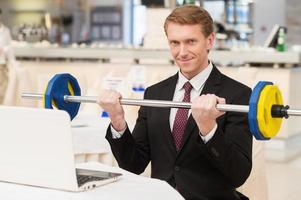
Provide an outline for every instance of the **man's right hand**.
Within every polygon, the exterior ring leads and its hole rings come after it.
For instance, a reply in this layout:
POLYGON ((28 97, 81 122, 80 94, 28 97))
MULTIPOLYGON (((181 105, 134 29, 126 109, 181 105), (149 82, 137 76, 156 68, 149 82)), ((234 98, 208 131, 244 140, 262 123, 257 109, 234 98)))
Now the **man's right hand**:
POLYGON ((104 111, 108 112, 108 114, 111 120, 111 123, 114 129, 119 132, 124 130, 126 127, 127 126, 126 123, 124 116, 124 112, 123 108, 120 103, 120 99, 122 98, 121 94, 113 90, 102 90, 99 95, 97 103, 104 109, 104 111))

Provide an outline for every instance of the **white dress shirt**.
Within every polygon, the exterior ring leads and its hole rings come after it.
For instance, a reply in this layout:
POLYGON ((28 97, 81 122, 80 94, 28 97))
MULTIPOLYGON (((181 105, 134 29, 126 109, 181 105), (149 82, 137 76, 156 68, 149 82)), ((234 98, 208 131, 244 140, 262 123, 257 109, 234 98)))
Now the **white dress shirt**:
MULTIPOLYGON (((189 81, 179 70, 179 76, 177 84, 175 90, 174 94, 173 101, 182 101, 184 97, 185 90, 184 90, 183 86, 188 80, 190 83, 193 87, 191 91, 190 96, 191 101, 198 96, 199 96, 203 88, 205 83, 209 76, 213 68, 211 61, 208 66, 205 69, 195 76, 190 80, 189 81)), ((217 124, 206 136, 202 136, 200 132, 200 136, 205 143, 206 143, 213 137, 215 132, 217 128, 217 124)), ((176 108, 171 108, 169 120, 171 131, 173 126, 176 114, 178 109, 176 108)), ((111 126, 112 137, 116 139, 121 137, 125 130, 118 132, 111 126)), ((191 112, 191 110, 189 110, 188 116, 190 116, 191 112)))
MULTIPOLYGON (((191 101, 195 98, 199 96, 203 88, 205 83, 209 76, 213 68, 211 61, 208 66, 205 69, 195 76, 190 80, 189 81, 179 70, 179 76, 177 84, 175 90, 174 94, 173 101, 182 101, 184 97, 185 90, 184 90, 183 86, 188 80, 193 87, 191 91, 190 96, 191 101)), ((170 116, 169 120, 170 124, 171 131, 172 130, 176 114, 178 109, 176 108, 171 108, 170 116)), ((217 128, 217 125, 205 136, 200 135, 204 142, 207 143, 213 136, 217 128)), ((188 115, 189 117, 191 113, 191 109, 190 108, 188 115)))

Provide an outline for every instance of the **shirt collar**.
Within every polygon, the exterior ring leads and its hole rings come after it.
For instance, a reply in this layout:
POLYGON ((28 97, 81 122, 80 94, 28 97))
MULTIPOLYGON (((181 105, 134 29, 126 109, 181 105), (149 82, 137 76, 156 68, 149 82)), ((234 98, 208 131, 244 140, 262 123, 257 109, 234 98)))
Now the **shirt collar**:
POLYGON ((189 81, 179 70, 179 76, 176 88, 176 91, 182 90, 184 85, 187 81, 191 82, 190 83, 193 87, 193 89, 199 92, 204 84, 208 78, 213 68, 212 62, 209 62, 208 66, 203 70, 195 76, 190 80, 189 81))

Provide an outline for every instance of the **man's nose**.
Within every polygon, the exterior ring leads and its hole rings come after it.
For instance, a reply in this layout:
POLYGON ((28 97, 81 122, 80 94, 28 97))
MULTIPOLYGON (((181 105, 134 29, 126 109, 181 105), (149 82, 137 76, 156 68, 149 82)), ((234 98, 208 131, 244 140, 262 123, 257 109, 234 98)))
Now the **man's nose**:
POLYGON ((180 47, 179 54, 180 56, 184 56, 188 54, 188 50, 185 44, 181 44, 180 47))

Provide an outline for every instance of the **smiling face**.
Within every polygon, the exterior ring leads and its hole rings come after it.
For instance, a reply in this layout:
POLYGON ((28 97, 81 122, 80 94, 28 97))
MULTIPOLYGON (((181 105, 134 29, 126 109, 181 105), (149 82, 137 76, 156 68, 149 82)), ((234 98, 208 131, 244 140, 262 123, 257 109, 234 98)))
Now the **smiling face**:
POLYGON ((169 22, 166 29, 166 33, 171 52, 172 55, 176 63, 179 67, 181 72, 186 78, 190 80, 192 78, 208 66, 208 50, 212 48, 214 40, 214 33, 212 33, 206 38, 203 33, 199 24, 194 24, 190 25, 190 24, 183 25, 173 22, 169 22))

